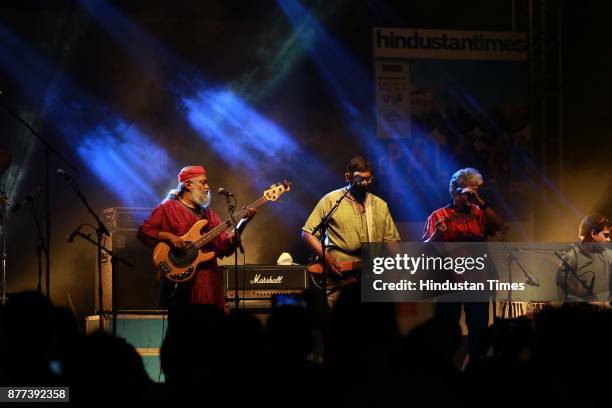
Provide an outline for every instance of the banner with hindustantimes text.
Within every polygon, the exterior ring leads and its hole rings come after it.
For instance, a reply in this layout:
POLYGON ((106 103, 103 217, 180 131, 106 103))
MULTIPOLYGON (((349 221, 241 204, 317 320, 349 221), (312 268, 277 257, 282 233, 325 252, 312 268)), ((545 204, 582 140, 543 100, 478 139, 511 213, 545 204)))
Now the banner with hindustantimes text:
POLYGON ((527 35, 523 32, 437 30, 414 28, 384 28, 380 27, 373 30, 374 52, 375 58, 428 59, 483 60, 512 61, 527 61, 527 35))
POLYGON ((361 289, 363 302, 400 302, 411 301, 434 302, 486 302, 491 300, 533 302, 590 301, 611 301, 612 244, 606 244, 502 242, 482 243, 439 242, 435 243, 400 242, 396 243, 367 243, 362 246, 361 289))
MULTIPOLYGON (((423 222, 432 211, 449 202, 448 183, 452 174, 460 168, 474 167, 484 175, 485 183, 482 189, 485 200, 508 221, 527 221, 532 219, 531 192, 533 185, 533 145, 529 127, 527 52, 527 33, 442 30, 432 30, 416 28, 378 27, 373 30, 372 37, 375 79, 377 135, 381 149, 376 150, 374 160, 381 184, 379 192, 389 204, 395 219, 400 222, 423 222)), ((522 240, 534 239, 523 235, 522 240)))

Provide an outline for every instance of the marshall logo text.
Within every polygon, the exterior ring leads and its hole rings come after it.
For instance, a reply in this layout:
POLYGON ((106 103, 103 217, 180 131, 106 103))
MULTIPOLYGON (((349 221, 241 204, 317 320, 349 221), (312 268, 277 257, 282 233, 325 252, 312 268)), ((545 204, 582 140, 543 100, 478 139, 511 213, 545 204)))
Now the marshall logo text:
POLYGON ((249 281, 252 284, 281 284, 283 280, 283 276, 280 275, 275 277, 271 276, 266 277, 262 277, 261 274, 256 274, 253 278, 253 279, 249 281))

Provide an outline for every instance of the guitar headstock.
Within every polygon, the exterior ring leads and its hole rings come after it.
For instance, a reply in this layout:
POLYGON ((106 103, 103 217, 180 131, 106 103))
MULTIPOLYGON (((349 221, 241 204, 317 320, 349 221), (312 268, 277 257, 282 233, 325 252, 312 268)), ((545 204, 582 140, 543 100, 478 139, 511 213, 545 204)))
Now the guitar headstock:
POLYGON ((274 184, 268 189, 264 191, 263 196, 266 200, 271 201, 276 201, 281 195, 290 190, 291 186, 291 182, 285 180, 280 183, 274 184))

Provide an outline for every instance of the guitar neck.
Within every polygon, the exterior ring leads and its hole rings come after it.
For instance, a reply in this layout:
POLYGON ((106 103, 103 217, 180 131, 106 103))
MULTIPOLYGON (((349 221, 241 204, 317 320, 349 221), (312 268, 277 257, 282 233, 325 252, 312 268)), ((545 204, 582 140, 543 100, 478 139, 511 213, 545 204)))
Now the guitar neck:
MULTIPOLYGON (((198 249, 202 247, 233 226, 232 218, 228 218, 217 226, 212 229, 205 234, 203 236, 193 243, 194 247, 198 249)), ((268 200, 263 196, 249 205, 234 213, 234 219, 239 220, 245 216, 248 212, 248 209, 251 208, 255 209, 266 203, 268 200)))

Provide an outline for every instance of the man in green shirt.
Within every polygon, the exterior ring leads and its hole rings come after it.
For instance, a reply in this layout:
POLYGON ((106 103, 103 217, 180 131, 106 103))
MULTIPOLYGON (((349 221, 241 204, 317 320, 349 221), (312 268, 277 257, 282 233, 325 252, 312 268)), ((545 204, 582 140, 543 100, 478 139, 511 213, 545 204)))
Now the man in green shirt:
POLYGON ((313 233, 323 218, 329 212, 348 189, 348 193, 342 201, 332 217, 327 230, 326 244, 327 248, 325 259, 330 273, 343 274, 343 263, 361 260, 361 242, 388 242, 400 240, 399 233, 391 216, 386 202, 368 191, 373 179, 372 168, 370 162, 362 156, 356 156, 347 163, 345 177, 348 186, 328 193, 320 200, 310 215, 302 229, 302 236, 308 247, 322 260, 322 248, 320 240, 320 231, 313 233))

